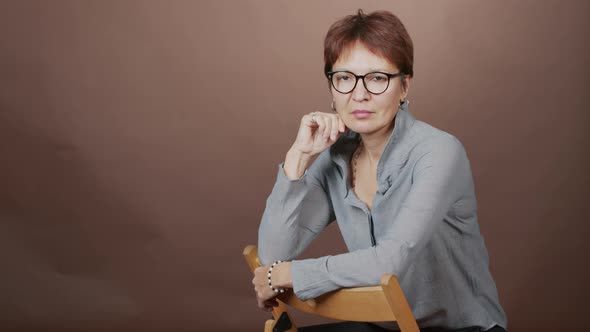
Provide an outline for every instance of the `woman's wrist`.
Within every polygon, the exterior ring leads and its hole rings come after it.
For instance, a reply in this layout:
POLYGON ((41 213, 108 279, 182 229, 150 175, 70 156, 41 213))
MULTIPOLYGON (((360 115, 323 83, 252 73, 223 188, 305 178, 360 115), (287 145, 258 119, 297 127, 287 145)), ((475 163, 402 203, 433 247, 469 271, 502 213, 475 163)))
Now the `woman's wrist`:
POLYGON ((272 283, 273 287, 278 288, 293 288, 291 276, 291 262, 282 262, 277 265, 273 268, 272 275, 272 283))
POLYGON ((311 163, 315 158, 315 156, 311 156, 308 154, 299 151, 295 149, 291 148, 287 153, 283 167, 285 174, 290 180, 294 180, 299 179, 304 175, 305 171, 311 163))

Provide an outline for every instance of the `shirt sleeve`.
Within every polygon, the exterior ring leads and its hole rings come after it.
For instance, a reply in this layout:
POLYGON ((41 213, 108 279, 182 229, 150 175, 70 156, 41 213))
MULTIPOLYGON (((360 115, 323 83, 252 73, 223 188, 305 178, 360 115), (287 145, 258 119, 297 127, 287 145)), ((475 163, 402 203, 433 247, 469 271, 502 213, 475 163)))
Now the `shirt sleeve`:
POLYGON ((318 157, 300 179, 292 180, 286 177, 283 168, 283 163, 280 163, 276 182, 270 195, 267 200, 259 229, 258 248, 259 259, 262 264, 267 265, 277 260, 289 261, 297 257, 326 226, 335 218, 332 206, 322 182, 323 175, 330 162, 326 151, 318 157))
POLYGON ((291 271, 295 294, 302 300, 316 297, 322 294, 339 288, 378 285, 383 274, 391 273, 401 278, 419 251, 424 247, 443 220, 450 207, 461 196, 461 190, 466 182, 463 174, 470 174, 468 159, 460 142, 451 136, 451 138, 425 143, 413 170, 413 183, 397 215, 390 221, 393 225, 387 233, 380 236, 376 246, 334 256, 327 256, 315 259, 297 260, 292 262, 291 271))

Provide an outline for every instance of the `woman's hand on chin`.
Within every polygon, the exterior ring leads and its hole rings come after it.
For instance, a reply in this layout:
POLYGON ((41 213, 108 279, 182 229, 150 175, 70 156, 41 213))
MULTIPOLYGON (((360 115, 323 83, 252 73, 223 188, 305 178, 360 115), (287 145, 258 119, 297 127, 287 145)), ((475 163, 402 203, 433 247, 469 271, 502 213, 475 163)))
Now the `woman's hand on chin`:
POLYGON ((334 144, 340 135, 345 132, 346 126, 338 114, 334 113, 313 112, 303 116, 300 125, 295 141, 291 148, 301 153, 312 157, 324 151, 334 144))
POLYGON ((346 126, 338 114, 318 112, 312 112, 303 116, 295 141, 287 154, 283 168, 286 176, 292 180, 301 178, 308 167, 319 154, 327 149, 336 142, 336 140, 346 131, 346 126))

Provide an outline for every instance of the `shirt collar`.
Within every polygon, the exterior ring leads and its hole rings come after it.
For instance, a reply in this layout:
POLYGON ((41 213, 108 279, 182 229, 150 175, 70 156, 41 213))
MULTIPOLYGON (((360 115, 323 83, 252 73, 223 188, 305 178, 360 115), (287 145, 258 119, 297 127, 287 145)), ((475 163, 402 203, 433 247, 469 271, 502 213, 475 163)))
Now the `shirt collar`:
MULTIPOLYGON (((388 189, 391 184, 389 178, 382 179, 382 174, 386 167, 394 157, 393 152, 399 148, 400 143, 414 123, 416 118, 409 112, 408 101, 405 101, 400 107, 394 119, 394 128, 385 146, 378 164, 377 170, 377 174, 379 190, 383 193, 388 189)), ((330 155, 331 159, 337 166, 341 176, 345 178, 349 168, 348 161, 358 145, 360 141, 360 134, 351 130, 347 130, 330 149, 330 155)))

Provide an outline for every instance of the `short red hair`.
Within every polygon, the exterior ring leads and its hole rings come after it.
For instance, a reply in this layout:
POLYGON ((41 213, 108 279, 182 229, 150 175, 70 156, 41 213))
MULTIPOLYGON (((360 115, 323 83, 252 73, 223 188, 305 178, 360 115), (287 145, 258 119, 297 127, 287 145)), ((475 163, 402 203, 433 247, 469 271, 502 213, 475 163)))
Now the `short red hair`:
MULTIPOLYGON (((408 76, 413 77, 413 44, 409 35, 401 21, 393 14, 387 11, 378 11, 368 14, 364 14, 360 8, 356 15, 349 15, 335 22, 330 28, 325 38, 324 45, 324 73, 327 75, 331 71, 334 64, 343 53, 357 42, 361 43, 371 51, 376 54, 386 59, 391 63, 396 65, 401 72, 408 76)), ((405 79, 402 80, 405 87, 405 79)))

